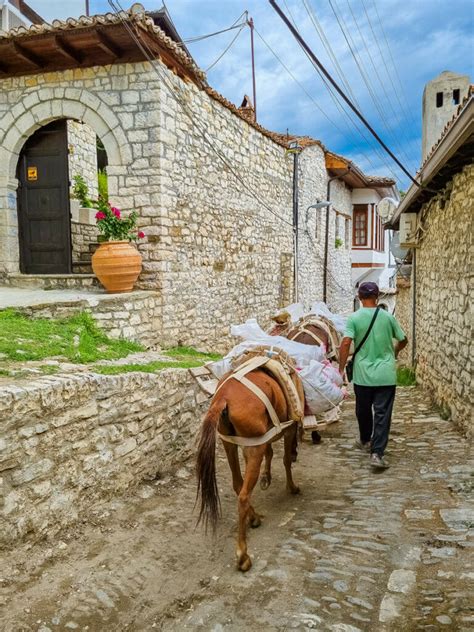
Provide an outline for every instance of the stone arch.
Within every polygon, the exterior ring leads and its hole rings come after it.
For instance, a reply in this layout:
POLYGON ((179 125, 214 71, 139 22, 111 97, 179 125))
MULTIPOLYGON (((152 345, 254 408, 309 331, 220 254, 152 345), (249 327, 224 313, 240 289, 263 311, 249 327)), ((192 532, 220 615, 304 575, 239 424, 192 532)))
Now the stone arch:
POLYGON ((6 122, 6 130, 0 142, 6 160, 0 161, 0 175, 6 176, 11 181, 15 179, 16 164, 22 147, 28 138, 38 129, 54 120, 63 118, 81 120, 88 124, 96 133, 104 144, 111 166, 125 166, 131 162, 131 155, 126 136, 115 113, 99 98, 86 90, 73 88, 51 89, 44 88, 27 95, 4 117, 11 120, 6 122))
POLYGON ((19 156, 24 144, 35 131, 54 120, 67 119, 81 120, 92 128, 102 141, 108 156, 110 171, 115 176, 109 179, 109 191, 113 196, 118 195, 118 174, 125 175, 132 161, 132 156, 126 135, 116 114, 102 99, 85 89, 79 88, 44 88, 26 91, 21 100, 0 118, 0 211, 4 211, 5 218, 0 235, 0 275, 19 272, 19 264, 18 221, 16 200, 18 183, 16 173, 19 156))

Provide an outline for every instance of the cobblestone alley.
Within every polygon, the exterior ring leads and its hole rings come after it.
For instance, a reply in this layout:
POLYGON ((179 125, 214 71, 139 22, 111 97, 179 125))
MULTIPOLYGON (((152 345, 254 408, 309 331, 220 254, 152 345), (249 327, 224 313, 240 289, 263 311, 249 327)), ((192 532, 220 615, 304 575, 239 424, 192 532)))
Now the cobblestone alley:
POLYGON ((352 403, 346 404, 343 421, 327 429, 322 445, 314 446, 305 440, 294 471, 303 495, 289 498, 284 491, 280 446, 276 451, 273 483, 268 491, 256 490, 254 507, 264 515, 262 528, 250 532, 249 544, 254 566, 246 575, 234 570, 234 545, 236 506, 221 448, 218 477, 221 491, 223 516, 215 539, 195 529, 193 463, 178 470, 175 477, 145 482, 134 494, 114 499, 85 516, 82 523, 46 542, 21 546, 2 560, 0 629, 5 632, 77 630, 102 631, 181 630, 236 631, 310 629, 334 632, 428 630, 454 630, 461 632, 474 629, 474 613, 472 609, 472 542, 468 533, 473 524, 472 485, 473 462, 467 443, 450 424, 435 413, 419 390, 408 388, 398 392, 388 456, 392 468, 378 475, 369 470, 366 455, 353 448, 355 429, 352 403))

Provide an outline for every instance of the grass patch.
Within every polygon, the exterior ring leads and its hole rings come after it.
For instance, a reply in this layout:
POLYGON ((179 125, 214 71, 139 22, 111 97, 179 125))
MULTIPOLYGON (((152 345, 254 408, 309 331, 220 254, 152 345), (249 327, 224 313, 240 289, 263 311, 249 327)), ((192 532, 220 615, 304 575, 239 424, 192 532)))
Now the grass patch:
POLYGON ((416 385, 416 377, 415 372, 412 368, 406 367, 397 367, 397 386, 411 386, 416 385))
POLYGON ((140 372, 153 373, 158 372, 164 369, 175 368, 194 368, 202 365, 202 362, 198 361, 191 361, 186 361, 170 362, 160 361, 156 361, 144 364, 132 364, 110 365, 97 365, 91 368, 94 372, 106 375, 115 375, 133 372, 140 372))
POLYGON ((18 361, 41 360, 54 357, 62 358, 74 363, 88 363, 103 359, 110 360, 121 358, 126 356, 133 352, 143 351, 143 347, 137 343, 125 340, 114 340, 109 338, 95 323, 91 316, 86 313, 81 313, 69 318, 57 319, 31 319, 11 309, 0 311, 0 352, 8 360, 18 361))
POLYGON ((181 346, 179 347, 175 347, 165 350, 162 354, 171 358, 178 359, 182 359, 191 360, 193 359, 203 361, 200 363, 211 361, 217 361, 223 358, 221 355, 213 353, 206 353, 200 352, 191 347, 181 346))

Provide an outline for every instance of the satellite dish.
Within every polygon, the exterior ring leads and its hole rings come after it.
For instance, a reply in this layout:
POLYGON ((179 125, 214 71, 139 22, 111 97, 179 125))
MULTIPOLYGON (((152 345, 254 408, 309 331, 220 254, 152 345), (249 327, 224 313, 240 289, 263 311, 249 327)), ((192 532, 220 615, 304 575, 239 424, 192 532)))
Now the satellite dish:
POLYGON ((385 223, 390 220, 398 206, 398 201, 393 198, 389 197, 385 197, 378 203, 377 207, 377 211, 379 215, 383 221, 385 223))
POLYGON ((399 231, 394 231, 392 237, 390 241, 390 251, 394 258, 398 261, 404 261, 409 251, 409 248, 404 248, 400 246, 400 240, 399 231))

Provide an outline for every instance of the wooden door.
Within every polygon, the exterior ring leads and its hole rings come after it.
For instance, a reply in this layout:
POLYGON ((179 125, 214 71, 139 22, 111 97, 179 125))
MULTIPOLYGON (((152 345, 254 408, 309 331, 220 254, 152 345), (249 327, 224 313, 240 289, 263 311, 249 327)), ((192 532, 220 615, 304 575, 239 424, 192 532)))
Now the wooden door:
POLYGON ((68 156, 66 120, 60 120, 45 126, 33 134, 26 143, 20 155, 18 176, 19 182, 18 208, 19 214, 20 258, 20 271, 29 274, 65 274, 72 272, 71 238, 69 194, 68 156))

